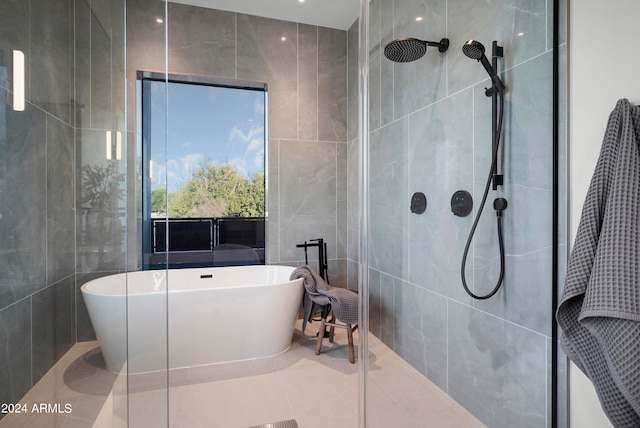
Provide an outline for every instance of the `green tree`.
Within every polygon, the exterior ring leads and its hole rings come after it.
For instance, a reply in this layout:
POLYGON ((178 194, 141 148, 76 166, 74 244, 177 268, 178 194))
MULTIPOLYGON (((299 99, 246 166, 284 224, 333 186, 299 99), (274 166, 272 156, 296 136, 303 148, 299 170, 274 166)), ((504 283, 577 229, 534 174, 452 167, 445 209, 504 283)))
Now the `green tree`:
POLYGON ((166 212, 166 193, 164 188, 158 188, 151 191, 151 212, 166 212))
POLYGON ((264 173, 259 173, 250 178, 243 177, 235 166, 227 163, 214 164, 204 162, 194 173, 192 178, 178 191, 169 195, 169 216, 182 218, 199 217, 251 217, 264 215, 264 173))

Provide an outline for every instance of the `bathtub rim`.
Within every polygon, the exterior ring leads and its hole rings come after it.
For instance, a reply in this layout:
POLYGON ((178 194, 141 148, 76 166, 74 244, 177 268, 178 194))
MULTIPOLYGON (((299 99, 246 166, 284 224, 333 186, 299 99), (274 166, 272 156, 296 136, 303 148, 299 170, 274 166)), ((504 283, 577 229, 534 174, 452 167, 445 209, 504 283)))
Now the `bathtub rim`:
POLYGON ((80 289, 82 294, 87 294, 106 297, 127 297, 150 294, 165 293, 195 292, 212 288, 218 289, 245 288, 281 285, 302 281, 302 278, 291 280, 290 275, 297 268, 289 265, 249 265, 245 266, 226 266, 222 267, 186 268, 176 268, 160 270, 132 271, 115 273, 92 279, 83 283, 80 289), (131 290, 128 285, 130 279, 134 279, 138 276, 151 275, 156 272, 161 273, 165 276, 158 280, 166 283, 167 272, 193 271, 200 271, 204 272, 221 269, 232 271, 237 271, 249 269, 253 270, 282 271, 287 271, 286 277, 282 275, 282 280, 274 281, 268 281, 264 283, 253 282, 245 284, 224 285, 216 284, 208 288, 171 288, 171 279, 169 279, 169 288, 165 287, 155 290, 131 290), (116 281, 120 278, 124 279, 121 281, 116 281))

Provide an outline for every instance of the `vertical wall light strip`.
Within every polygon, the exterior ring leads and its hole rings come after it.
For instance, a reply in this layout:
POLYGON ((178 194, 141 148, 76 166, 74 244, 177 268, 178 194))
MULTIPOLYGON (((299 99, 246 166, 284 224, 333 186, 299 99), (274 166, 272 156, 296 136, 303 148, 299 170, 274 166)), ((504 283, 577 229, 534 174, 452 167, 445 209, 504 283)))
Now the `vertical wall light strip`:
POLYGON ((106 146, 106 159, 111 161, 112 157, 112 132, 110 131, 106 131, 106 142, 105 140, 106 146))
POLYGON ((18 111, 24 111, 25 107, 25 60, 24 53, 19 50, 13 50, 13 110, 18 111))
POLYGON ((116 160, 121 160, 122 158, 122 134, 119 130, 116 133, 116 160))

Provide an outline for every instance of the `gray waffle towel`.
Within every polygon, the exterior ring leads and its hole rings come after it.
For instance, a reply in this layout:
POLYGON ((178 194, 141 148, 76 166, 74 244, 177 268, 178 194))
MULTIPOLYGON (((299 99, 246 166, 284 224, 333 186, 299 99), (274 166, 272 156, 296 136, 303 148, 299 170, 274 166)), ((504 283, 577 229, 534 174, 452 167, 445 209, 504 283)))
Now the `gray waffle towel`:
POLYGON ((640 428, 640 159, 638 148, 640 141, 640 107, 633 106, 627 99, 620 99, 610 116, 599 157, 583 207, 580 223, 569 261, 565 286, 556 316, 562 331, 562 345, 568 356, 593 382, 604 411, 615 427, 640 428))
POLYGON ((305 289, 311 300, 317 304, 322 305, 330 304, 334 314, 337 319, 344 323, 351 324, 358 324, 358 317, 359 309, 358 294, 350 290, 332 286, 327 283, 312 266, 306 265, 302 265, 293 271, 290 277, 291 281, 298 278, 303 278, 305 289))

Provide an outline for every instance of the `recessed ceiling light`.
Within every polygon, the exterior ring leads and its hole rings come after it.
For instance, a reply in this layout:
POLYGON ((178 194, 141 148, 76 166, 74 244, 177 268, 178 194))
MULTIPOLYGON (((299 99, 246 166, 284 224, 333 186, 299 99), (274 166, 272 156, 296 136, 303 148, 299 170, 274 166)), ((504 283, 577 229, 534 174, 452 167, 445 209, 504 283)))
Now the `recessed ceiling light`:
POLYGON ((523 32, 521 32, 516 35, 520 37, 521 37, 526 33, 523 32))
POLYGON ((302 3, 306 0, 297 0, 301 3, 302 3))
POLYGON ((159 24, 161 24, 165 21, 160 17, 157 17, 155 21, 159 24))
POLYGON ((287 40, 287 39, 284 35, 282 38, 281 36, 281 41, 283 41, 283 42, 287 40))
POLYGON ((418 22, 421 22, 423 19, 423 17, 419 16, 414 19, 418 22))

